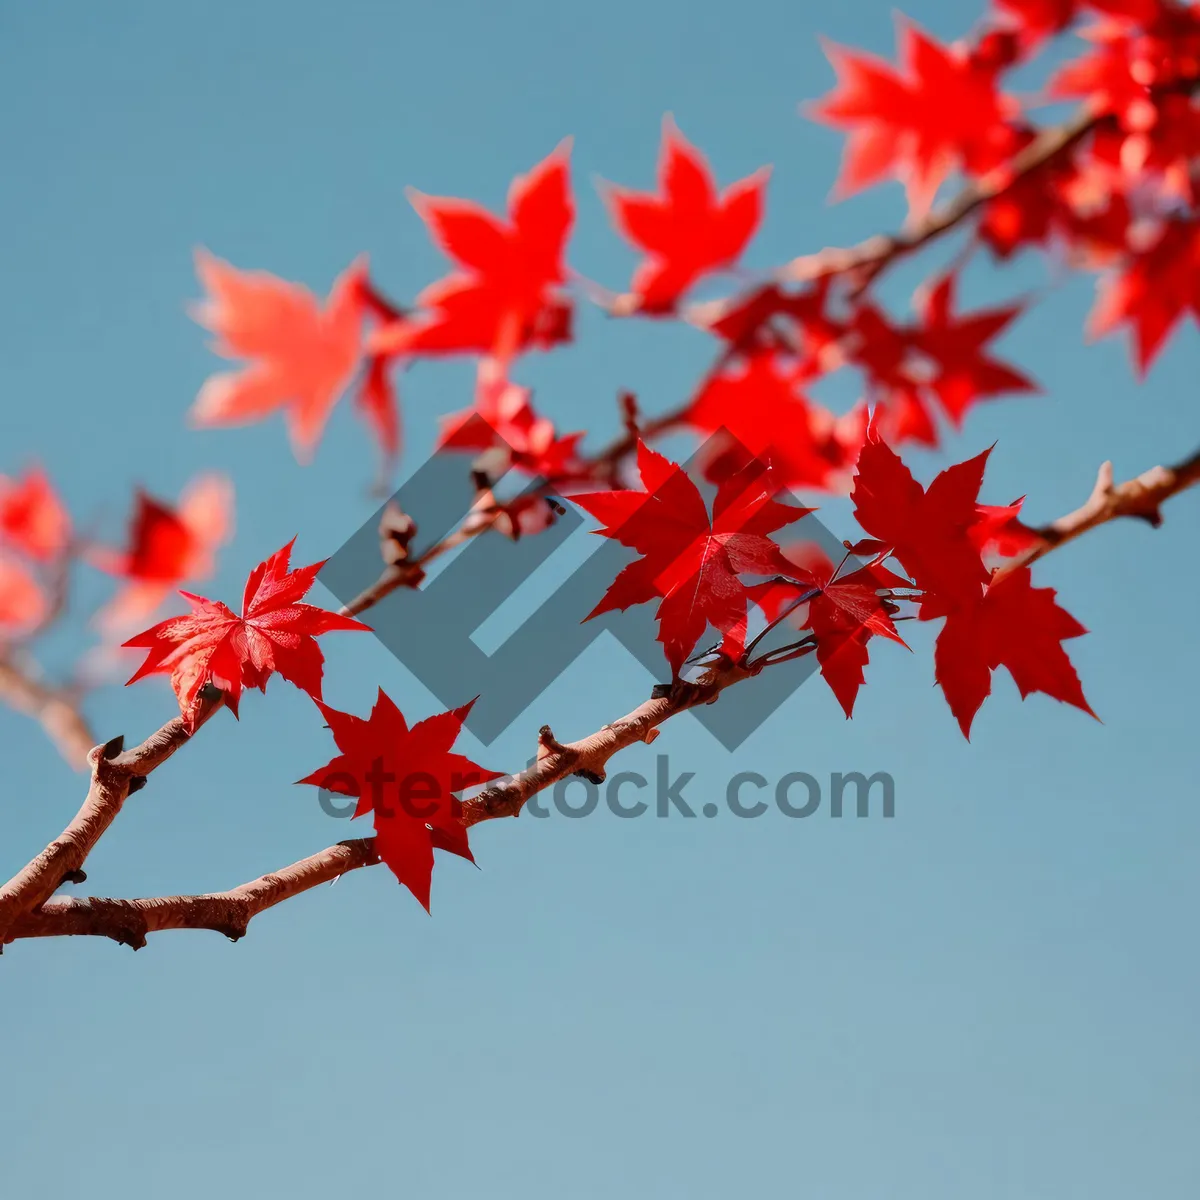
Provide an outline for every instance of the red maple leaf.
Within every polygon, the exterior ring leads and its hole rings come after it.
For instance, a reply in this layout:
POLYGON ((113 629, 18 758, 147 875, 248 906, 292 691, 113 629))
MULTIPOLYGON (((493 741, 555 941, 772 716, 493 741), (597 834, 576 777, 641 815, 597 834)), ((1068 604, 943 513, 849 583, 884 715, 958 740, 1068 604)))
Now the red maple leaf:
POLYGON ((825 50, 838 75, 837 87, 810 111, 816 119, 850 131, 836 192, 843 197, 893 174, 904 182, 912 215, 921 216, 928 210, 942 181, 957 166, 976 176, 1000 166, 1013 152, 1016 134, 1009 122, 1018 109, 1015 101, 996 90, 996 66, 975 58, 967 48, 957 45, 946 47, 906 21, 898 31, 903 74, 882 59, 829 44, 825 50))
POLYGON ((808 569, 799 568, 795 573, 799 583, 819 590, 808 602, 806 623, 800 628, 809 628, 817 640, 816 656, 822 675, 838 700, 847 718, 851 717, 858 690, 864 682, 863 670, 869 660, 868 641, 873 636, 881 636, 905 645, 895 628, 889 608, 882 594, 895 587, 909 588, 909 582, 878 563, 869 563, 840 577, 834 564, 810 547, 806 557, 808 569))
POLYGON ((222 603, 181 591, 192 611, 187 615, 170 618, 124 642, 123 646, 148 650, 146 660, 127 684, 153 674, 169 674, 187 729, 193 731, 203 689, 208 683, 224 692, 224 703, 236 717, 243 687, 256 687, 265 692, 268 679, 275 671, 317 700, 321 697, 323 656, 314 639, 327 632, 339 630, 370 630, 363 623, 300 601, 312 585, 324 561, 288 571, 294 539, 252 571, 245 587, 241 617, 222 603))
POLYGON ((216 352, 226 357, 251 360, 242 370, 211 375, 200 390, 190 414, 193 422, 201 426, 245 424, 283 409, 296 456, 301 461, 309 461, 331 411, 354 374, 360 355, 365 262, 355 263, 339 277, 323 307, 307 288, 260 271, 242 271, 202 250, 196 254, 196 272, 211 296, 194 309, 194 319, 217 335, 216 352))
POLYGON ((942 277, 931 287, 919 289, 913 300, 918 320, 911 326, 898 325, 872 303, 861 301, 854 307, 842 346, 847 359, 864 370, 870 397, 877 406, 876 422, 891 443, 915 440, 930 447, 939 444, 935 401, 958 428, 965 413, 976 401, 1009 392, 1030 392, 1038 389, 1027 377, 988 353, 988 345, 1022 310, 1020 305, 960 314, 954 312, 955 276, 951 274, 942 277))
POLYGON ((16 549, 39 561, 48 561, 63 553, 71 540, 71 522, 66 510, 45 473, 39 467, 30 467, 19 481, 0 476, 0 538, 16 549))
POLYGON ((1200 16, 1191 5, 1164 3, 1160 0, 1090 0, 1090 5, 1110 16, 1085 30, 1085 35, 1096 49, 1064 64, 1050 82, 1050 95, 1057 99, 1084 98, 1095 113, 1114 113, 1126 132, 1146 131, 1155 123, 1155 108, 1165 90, 1195 83, 1200 67, 1200 16))
POLYGON ((711 519, 698 488, 679 466, 638 441, 638 467, 643 489, 574 495, 571 499, 604 524, 597 532, 637 551, 642 556, 624 568, 588 617, 658 599, 659 638, 675 676, 710 624, 725 633, 745 619, 747 591, 739 576, 785 573, 788 565, 769 534, 814 510, 784 505, 773 499, 777 487, 769 470, 756 460, 720 484, 711 519))
POLYGON ((1056 98, 1084 98, 1093 114, 1112 114, 1117 120, 1097 130, 1091 145, 1092 156, 1132 184, 1147 172, 1159 176, 1162 190, 1189 203, 1192 199, 1191 162, 1200 132, 1200 113, 1189 96, 1200 77, 1200 16, 1192 5, 1162 4, 1155 0, 1110 0, 1092 5, 1110 12, 1115 19, 1104 20, 1084 31, 1096 49, 1065 64, 1051 81, 1050 92, 1056 98))
POLYGON ((935 676, 964 735, 969 738, 972 720, 991 690, 991 673, 1002 665, 1008 669, 1023 698, 1034 692, 1044 693, 1095 716, 1085 697, 1077 674, 1061 644, 1065 640, 1083 635, 1087 631, 1078 621, 1056 603, 1054 589, 1032 587, 1030 570, 1027 566, 1000 576, 977 602, 946 611, 936 604, 922 604, 921 619, 947 617, 935 646, 935 676))
POLYGON ((532 345, 545 348, 569 339, 571 307, 558 288, 567 278, 563 257, 574 214, 569 181, 569 139, 527 174, 514 180, 508 196, 509 219, 507 223, 473 202, 409 192, 413 204, 440 248, 463 268, 426 288, 417 299, 422 313, 387 323, 373 333, 368 344, 373 352, 394 355, 470 352, 493 355, 503 362, 532 345))
POLYGON ((1027 244, 1045 244, 1055 235, 1065 243, 1072 261, 1094 269, 1125 250, 1131 213, 1124 191, 1128 183, 1123 167, 1115 173, 1100 145, 1112 142, 1102 126, 1093 135, 1089 154, 1053 160, 1018 180, 986 204, 977 228, 980 237, 998 258, 1007 258, 1018 248, 1027 244))
POLYGON ((384 472, 399 459, 401 436, 400 417, 395 388, 389 375, 390 361, 385 355, 370 355, 355 400, 358 411, 376 435, 384 462, 384 472))
POLYGON ((855 505, 855 516, 862 528, 881 543, 890 547, 919 589, 945 606, 976 603, 990 575, 970 534, 978 519, 978 495, 990 450, 943 470, 927 489, 915 480, 900 458, 871 430, 859 458, 851 497, 855 505))
MULTIPOLYGON (((367 352, 355 398, 355 408, 375 435, 382 455, 380 478, 381 484, 386 484, 390 471, 399 460, 401 444, 401 419, 396 389, 391 377, 392 356, 367 352)), ((379 326, 404 319, 404 311, 387 298, 367 277, 361 280, 360 293, 365 312, 379 326)))
POLYGON ((882 636, 906 646, 896 629, 891 615, 897 610, 888 602, 893 588, 911 589, 913 585, 878 561, 867 562, 842 575, 846 561, 837 566, 813 543, 800 543, 783 548, 793 582, 775 581, 752 588, 752 601, 762 610, 768 623, 785 617, 798 629, 809 629, 816 641, 816 656, 822 675, 849 719, 864 677, 863 671, 869 660, 868 642, 872 636, 882 636))
POLYGON ((538 414, 533 408, 530 390, 513 383, 495 370, 495 365, 486 359, 480 366, 475 406, 442 418, 438 450, 503 450, 505 459, 502 470, 511 465, 531 475, 553 479, 577 473, 580 467, 576 451, 583 432, 559 436, 552 421, 538 414))
POLYGON ((47 612, 48 600, 36 578, 23 563, 12 557, 0 555, 0 633, 9 636, 25 632, 41 624, 47 612))
POLYGON ((921 324, 914 332, 913 343, 935 363, 935 370, 930 385, 953 424, 958 427, 968 409, 978 400, 1012 392, 1036 392, 1037 386, 1020 372, 987 354, 987 346, 1023 311, 1021 305, 957 315, 953 313, 956 281, 953 273, 941 277, 932 287, 919 294, 917 309, 921 324))
POLYGON ((1082 0, 995 0, 997 6, 1011 16, 1018 26, 1023 40, 1028 44, 1032 45, 1063 30, 1073 22, 1082 0))
POLYGON ((645 193, 610 184, 605 193, 613 219, 620 233, 648 256, 635 273, 631 286, 641 311, 658 315, 672 312, 681 296, 705 273, 734 264, 760 224, 769 168, 764 168, 730 185, 718 196, 709 165, 702 153, 683 137, 670 114, 664 118, 658 173, 660 194, 645 193))
POLYGON ((682 418, 686 423, 712 436, 723 433, 733 440, 732 455, 726 453, 725 436, 703 448, 706 475, 717 482, 755 456, 771 463, 780 487, 795 486, 843 492, 866 433, 866 412, 863 406, 839 417, 804 396, 777 355, 764 352, 751 355, 743 364, 719 373, 699 392, 682 418))
POLYGON ((773 284, 730 299, 691 306, 687 315, 692 323, 725 340, 731 353, 737 351, 748 357, 764 351, 784 351, 800 357, 796 377, 816 377, 841 364, 836 345, 845 332, 844 325, 826 313, 830 277, 826 277, 812 287, 797 293, 787 293, 773 284))
POLYGON ((913 356, 913 333, 895 324, 881 310, 867 301, 856 305, 846 330, 843 348, 846 358, 864 371, 869 396, 875 407, 874 421, 890 441, 896 443, 913 440, 932 447, 938 444, 937 426, 931 408, 924 395, 925 378, 913 356))
POLYGON ((214 474, 198 476, 182 493, 176 509, 139 490, 136 495, 127 551, 98 547, 89 550, 88 559, 95 567, 126 581, 99 616, 101 626, 111 631, 125 629, 153 613, 182 581, 206 579, 214 569, 214 549, 231 537, 233 516, 233 488, 224 476, 214 474))
POLYGON ((341 753, 327 764, 298 782, 359 798, 354 817, 373 812, 376 850, 400 883, 407 887, 428 912, 435 847, 474 862, 456 791, 498 778, 502 773, 488 770, 451 750, 472 704, 425 719, 410 727, 394 702, 380 689, 368 719, 341 712, 317 701, 341 753))
POLYGON ((968 535, 983 555, 992 552, 1002 558, 1015 556, 1038 542, 1038 534, 1019 519, 1024 499, 1022 496, 1007 506, 977 505, 977 520, 968 531, 968 535))
POLYGON ((1099 297, 1089 319, 1089 332, 1096 337, 1106 334, 1126 322, 1133 331, 1137 368, 1143 376, 1181 317, 1190 311, 1194 319, 1200 319, 1200 221, 1174 220, 1167 223, 1158 239, 1144 252, 1132 256, 1123 271, 1102 283, 1099 297))

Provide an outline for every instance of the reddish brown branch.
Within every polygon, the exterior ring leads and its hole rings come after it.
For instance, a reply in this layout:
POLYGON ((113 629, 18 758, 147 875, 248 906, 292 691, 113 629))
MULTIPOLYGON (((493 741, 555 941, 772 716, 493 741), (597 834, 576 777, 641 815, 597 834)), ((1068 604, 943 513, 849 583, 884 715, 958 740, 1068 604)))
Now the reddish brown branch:
POLYGON ((897 234, 873 236, 852 247, 833 247, 794 259, 778 272, 780 281, 810 283, 835 275, 854 276, 857 290, 861 290, 883 270, 897 260, 918 250, 956 227, 983 205, 1001 196, 1028 176, 1062 157, 1087 135, 1112 119, 1085 109, 1068 121, 1043 131, 1004 166, 961 189, 956 196, 909 229, 897 234))
MULTIPOLYGON (((52 856, 52 866, 44 862, 59 843, 55 843, 0 892, 0 941, 31 937, 99 935, 139 948, 150 932, 186 928, 215 930, 237 940, 257 913, 343 874, 378 862, 372 838, 341 842, 299 862, 224 893, 131 900, 57 898, 29 904, 55 878, 61 883, 71 870, 77 870, 102 829, 92 825, 69 838, 92 802, 91 798, 63 837, 73 849, 52 856), (9 924, 5 926, 5 898, 15 887, 23 900, 8 904, 9 924), (32 874, 42 881, 36 888, 19 882, 32 874)), ((517 816, 529 798, 571 774, 602 781, 611 757, 635 743, 653 741, 661 724, 678 713, 701 704, 715 702, 724 690, 758 671, 721 660, 699 684, 681 686, 672 695, 656 696, 588 737, 561 744, 546 725, 540 730, 538 754, 533 766, 490 787, 463 805, 465 823, 471 825, 502 817, 517 816)), ((1166 499, 1200 482, 1200 451, 1173 467, 1157 467, 1126 483, 1112 485, 1111 464, 1105 464, 1087 504, 1039 530, 1043 540, 1039 547, 1008 566, 1022 565, 1117 517, 1136 516, 1156 526, 1161 522, 1160 506, 1166 499)), ((182 744, 177 721, 166 726, 134 752, 97 763, 98 773, 131 760, 141 772, 151 770, 182 744)))
POLYGON ((1173 466, 1156 466, 1133 479, 1114 485, 1112 462, 1101 464, 1092 493, 1083 505, 1055 521, 1032 530, 1040 541, 1002 568, 1005 573, 1030 564, 1056 548, 1099 526, 1122 517, 1134 517, 1145 521, 1155 528, 1162 524, 1161 506, 1166 500, 1200 482, 1200 448, 1188 458, 1173 466))
POLYGON ((170 929, 204 929, 218 932, 235 941, 245 935, 249 921, 259 913, 305 891, 338 878, 345 873, 378 862, 372 838, 344 841, 304 860, 223 893, 128 900, 92 898, 55 898, 18 920, 11 931, 11 938, 88 935, 107 937, 136 949, 145 945, 147 934, 170 929))
POLYGON ((517 816, 529 798, 569 775, 578 775, 597 783, 605 779, 608 760, 621 750, 639 742, 650 743, 658 736, 658 727, 672 716, 702 704, 714 703, 725 689, 757 673, 757 669, 749 669, 723 660, 710 669, 699 683, 678 686, 672 694, 652 697, 629 713, 579 741, 563 744, 556 741, 547 725, 539 733, 539 752, 533 765, 513 776, 488 788, 478 796, 464 803, 464 822, 469 826, 491 819, 517 816))
MULTIPOLYGON (((23 877, 19 876, 0 892, 0 941, 31 937, 88 935, 106 937, 139 949, 150 932, 184 928, 216 930, 235 940, 245 934, 247 924, 257 913, 350 871, 378 862, 373 838, 342 842, 299 862, 224 893, 129 900, 90 898, 44 898, 39 907, 22 902, 6 927, 3 915, 4 893, 23 877)), ((533 766, 495 785, 463 805, 467 825, 518 814, 528 798, 573 773, 601 781, 608 759, 635 742, 651 742, 657 735, 657 727, 674 714, 717 699, 721 691, 755 672, 726 663, 712 670, 702 683, 680 687, 674 695, 652 699, 589 737, 564 745, 557 742, 547 726, 539 734, 539 754, 533 766)), ((62 869, 86 858, 86 850, 58 856, 52 870, 40 864, 54 845, 21 874, 38 864, 41 879, 62 882, 62 869)), ((22 892, 26 900, 36 893, 27 888, 22 892)))
POLYGON ((76 770, 87 766, 87 755, 97 740, 82 713, 75 698, 69 690, 52 687, 40 681, 30 670, 23 667, 12 657, 0 656, 0 702, 40 723, 64 759, 76 770))
MULTIPOLYGON (((419 586, 425 575, 425 567, 432 561, 457 546, 492 529, 505 512, 504 505, 494 505, 487 509, 473 508, 463 519, 459 526, 415 558, 386 565, 377 579, 358 595, 338 610, 341 616, 358 616, 397 590, 419 586)), ((625 432, 586 461, 585 468, 588 477, 594 480, 607 477, 614 487, 619 486, 619 469, 621 461, 634 450, 639 439, 650 440, 678 426, 691 405, 686 404, 658 417, 645 421, 636 430, 627 423, 625 432)), ((702 391, 728 361, 733 352, 731 347, 721 354, 697 387, 702 391)), ((541 489, 543 494, 554 494, 562 481, 550 479, 541 489)))
MULTIPOLYGON (((87 856, 118 815, 129 795, 142 787, 147 777, 190 738, 181 718, 176 717, 134 749, 125 752, 121 736, 91 750, 87 757, 92 770, 90 787, 81 808, 63 832, 0 889, 0 946, 10 939, 12 927, 18 919, 42 905, 64 882, 80 880, 87 856)), ((221 704, 219 693, 204 706, 197 721, 202 724, 221 704)))
MULTIPOLYGON (((954 198, 911 229, 894 235, 876 235, 852 247, 830 248, 792 260, 775 275, 780 282, 811 283, 832 276, 845 276, 859 292, 883 270, 954 228, 984 204, 1004 194, 1024 178, 1061 157, 1090 133, 1112 118, 1084 109, 1069 121, 1042 132, 1004 166, 961 189, 954 198)), ((422 565, 463 541, 492 527, 472 513, 463 522, 475 520, 469 533, 462 527, 428 549, 418 560, 386 567, 376 581, 339 610, 342 615, 358 616, 395 591, 418 585, 423 577, 422 565)), ((644 422, 638 430, 630 429, 587 461, 592 478, 608 475, 615 485, 619 463, 635 449, 638 439, 649 440, 677 427, 691 403, 644 422)), ((736 350, 728 346, 718 357, 699 385, 699 391, 724 368, 736 350)), ((631 314, 637 305, 626 305, 631 314)))

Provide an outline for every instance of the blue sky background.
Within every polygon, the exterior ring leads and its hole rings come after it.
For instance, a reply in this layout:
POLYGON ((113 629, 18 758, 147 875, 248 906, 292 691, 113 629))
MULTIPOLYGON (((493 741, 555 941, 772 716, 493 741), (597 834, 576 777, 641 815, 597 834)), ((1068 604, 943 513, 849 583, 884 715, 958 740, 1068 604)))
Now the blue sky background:
MULTIPOLYGON (((737 771, 889 771, 897 781, 896 819, 812 819, 524 820, 480 827, 474 840, 482 871, 446 858, 435 871, 432 920, 382 868, 359 873, 260 916, 238 946, 210 934, 165 933, 140 953, 92 940, 17 943, 0 960, 4 1090, 0 1178, 5 1193, 39 1199, 78 1189, 99 1200, 355 1191, 444 1197, 811 1196, 948 1200, 1193 1197, 1200 1183, 1195 742, 1197 492, 1173 501, 1161 533, 1132 523, 1099 531, 1037 568, 1092 633, 1069 647, 1103 725, 1041 696, 1022 704, 1005 676, 965 744, 932 681, 929 630, 910 628, 914 653, 881 647, 852 723, 814 681, 732 755, 687 717, 621 764, 646 771, 666 752, 698 808, 737 771)), ((328 555, 369 513, 370 443, 348 408, 336 414, 313 468, 294 464, 278 421, 242 430, 185 431, 184 413, 214 361, 187 315, 193 246, 324 289, 364 249, 384 286, 406 298, 444 269, 404 197, 405 185, 501 204, 509 180, 572 133, 579 218, 569 257, 582 272, 619 287, 633 259, 606 224, 591 178, 650 185, 662 113, 670 110, 727 181, 774 162, 767 220, 746 261, 756 267, 894 226, 903 213, 896 188, 827 206, 842 139, 796 115, 832 81, 816 35, 892 53, 891 9, 880 0, 833 6, 699 0, 325 5, 292 3, 6 5, 0 17, 0 395, 4 396, 1 471, 41 459, 78 513, 117 538, 135 483, 170 498, 202 467, 230 472, 238 490, 238 531, 206 593, 235 600, 248 569, 297 532, 301 562, 328 555)), ((1122 477, 1189 452, 1196 442, 1196 331, 1179 333, 1141 386, 1117 340, 1085 349, 1081 329, 1093 289, 1032 259, 970 274, 963 298, 980 305, 1036 288, 1046 296, 1003 344, 1046 393, 985 406, 939 456, 913 456, 919 474, 999 440, 986 487, 995 503, 1025 492, 1035 520, 1078 505, 1106 456, 1122 477)), ((352 834, 291 781, 327 760, 333 747, 308 699, 279 681, 246 700, 240 725, 221 715, 134 800, 88 862, 88 890, 123 896, 224 889, 352 834)), ((649 411, 675 404, 703 370, 709 347, 696 331, 583 313, 577 344, 522 371, 561 425, 612 432, 616 389, 634 388, 649 411)), ((0 875, 18 867, 69 820, 84 790, 31 724, 1 713, 0 875)), ((639 703, 651 680, 614 642, 599 643, 491 747, 467 746, 482 763, 509 770, 526 759, 543 720, 570 739, 639 703)), ((361 713, 380 683, 416 718, 436 710, 433 698, 364 635, 326 638, 328 700, 361 713)), ((410 470, 429 443, 437 415, 468 403, 470 368, 454 364, 418 369, 404 386, 410 470)), ((170 692, 156 683, 95 694, 87 708, 101 736, 144 737, 172 712, 170 692)), ((946 38, 974 15, 947 0, 916 0, 910 14, 946 38)), ((935 256, 889 280, 883 294, 900 306, 935 256)), ((79 616, 111 586, 81 574, 79 616)), ((47 647, 59 667, 83 644, 67 636, 47 647)))

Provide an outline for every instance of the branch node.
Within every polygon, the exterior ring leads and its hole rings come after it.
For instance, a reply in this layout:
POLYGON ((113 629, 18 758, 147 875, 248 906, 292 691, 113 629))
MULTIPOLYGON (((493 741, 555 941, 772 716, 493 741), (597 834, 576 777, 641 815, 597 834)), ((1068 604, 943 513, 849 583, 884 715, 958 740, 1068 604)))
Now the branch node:
POLYGON ((111 761, 119 756, 124 751, 124 735, 122 734, 111 739, 102 746, 99 754, 103 759, 111 761))
POLYGON ((572 771, 573 775, 581 778, 590 783, 597 785, 601 784, 606 780, 606 775, 603 769, 599 770, 595 770, 585 767, 578 767, 572 771))
POLYGON ((538 741, 539 745, 538 758, 541 759, 550 755, 556 755, 566 753, 566 748, 555 737, 549 725, 543 725, 538 732, 538 741))
POLYGON ((134 775, 130 777, 128 785, 128 794, 132 795, 145 787, 148 781, 148 777, 143 775, 134 775))
POLYGON ((74 869, 64 873, 60 885, 73 884, 78 885, 86 882, 87 878, 86 872, 81 869, 74 869))
POLYGON ((119 944, 128 946, 135 952, 145 947, 147 943, 145 931, 138 929, 124 929, 111 935, 119 944))

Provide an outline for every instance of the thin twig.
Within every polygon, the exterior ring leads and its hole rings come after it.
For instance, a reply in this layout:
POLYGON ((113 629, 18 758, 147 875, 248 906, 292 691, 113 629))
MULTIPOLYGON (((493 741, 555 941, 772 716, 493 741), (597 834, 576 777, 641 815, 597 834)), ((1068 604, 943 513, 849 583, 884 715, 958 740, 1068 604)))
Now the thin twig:
POLYGON ((70 689, 50 686, 39 679, 32 666, 23 665, 11 654, 0 654, 0 701, 12 709, 38 721, 68 764, 77 770, 87 766, 87 755, 97 740, 79 706, 77 698, 70 689))
POLYGON ((953 229, 983 205, 1003 195, 1023 179, 1060 158, 1088 134, 1113 121, 1111 117, 1085 108, 1063 124, 1044 130, 1002 167, 963 187, 951 200, 908 230, 893 235, 876 235, 850 247, 833 247, 795 259, 779 270, 777 278, 782 282, 812 283, 836 275, 859 275, 859 292, 881 272, 899 259, 916 251, 953 229))
POLYGON ((1001 567, 999 574, 1003 575, 1028 565, 1090 530, 1119 518, 1131 517, 1146 521, 1153 529, 1162 525, 1161 505, 1168 499, 1200 482, 1200 448, 1188 458, 1170 467, 1157 466, 1128 481, 1114 485, 1112 463, 1107 461, 1101 465, 1091 495, 1082 506, 1047 525, 1031 529, 1038 539, 1034 544, 1001 567))

